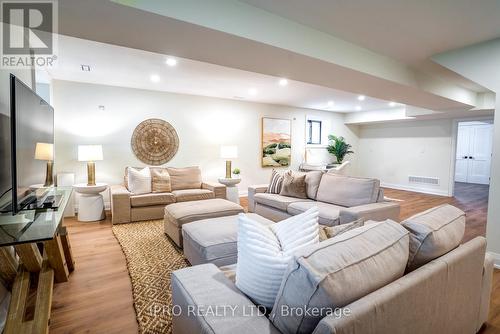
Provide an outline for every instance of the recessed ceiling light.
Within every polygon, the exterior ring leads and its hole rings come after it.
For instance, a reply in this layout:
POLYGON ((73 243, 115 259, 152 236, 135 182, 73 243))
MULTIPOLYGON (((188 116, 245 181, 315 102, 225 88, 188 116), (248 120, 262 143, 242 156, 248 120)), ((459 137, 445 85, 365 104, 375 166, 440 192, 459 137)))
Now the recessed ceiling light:
POLYGON ((160 81, 160 76, 156 74, 154 74, 150 76, 150 79, 151 81, 156 83, 160 81))
POLYGON ((362 95, 360 95, 356 98, 360 101, 364 101, 366 98, 366 96, 362 95))
POLYGON ((356 105, 355 110, 358 111, 362 110, 362 107, 361 106, 357 106, 356 105))
POLYGON ((257 95, 258 92, 256 88, 251 88, 248 90, 248 94, 250 95, 254 95, 253 96, 257 95))
POLYGON ((167 58, 166 63, 168 66, 173 67, 177 65, 177 60, 174 58, 167 58))
POLYGON ((390 101, 388 105, 391 107, 397 106, 396 105, 396 103, 392 101, 391 102, 390 101))
POLYGON ((284 86, 288 85, 288 80, 284 78, 283 78, 279 80, 279 84, 280 86, 284 86))
POLYGON ((332 107, 334 105, 334 101, 331 100, 327 102, 328 107, 332 107))
POLYGON ((89 65, 86 65, 82 64, 81 66, 81 70, 84 71, 90 72, 91 69, 89 65))

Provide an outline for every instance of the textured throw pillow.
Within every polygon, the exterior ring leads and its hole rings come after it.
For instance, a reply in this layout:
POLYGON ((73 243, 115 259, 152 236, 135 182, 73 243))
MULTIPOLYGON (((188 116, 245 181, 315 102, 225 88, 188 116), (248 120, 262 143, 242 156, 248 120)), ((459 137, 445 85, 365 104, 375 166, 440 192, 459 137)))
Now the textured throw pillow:
POLYGON ((292 171, 289 171, 283 175, 283 181, 280 193, 280 195, 298 198, 306 199, 308 198, 307 193, 306 174, 301 175, 297 173, 293 173, 292 171))
POLYGON ((334 226, 320 226, 320 241, 323 241, 327 239, 332 238, 346 232, 365 225, 365 220, 362 218, 359 219, 353 222, 334 226))
POLYGON ((151 175, 149 167, 145 167, 145 168, 141 170, 137 170, 133 168, 129 167, 128 170, 128 188, 131 193, 136 194, 140 194, 151 193, 151 175))
POLYGON ((238 254, 236 274, 236 286, 257 304, 272 308, 283 277, 295 251, 305 246, 312 245, 319 243, 319 230, 318 219, 319 211, 317 207, 313 207, 305 212, 274 224, 266 225, 254 220, 243 214, 239 214, 238 225, 238 254))
POLYGON ((283 180, 283 174, 273 169, 270 182, 268 186, 267 193, 276 194, 280 194, 282 186, 283 180))
POLYGON ((170 192, 172 191, 171 186, 170 176, 167 170, 163 168, 151 168, 152 186, 152 192, 156 193, 165 192, 170 192))

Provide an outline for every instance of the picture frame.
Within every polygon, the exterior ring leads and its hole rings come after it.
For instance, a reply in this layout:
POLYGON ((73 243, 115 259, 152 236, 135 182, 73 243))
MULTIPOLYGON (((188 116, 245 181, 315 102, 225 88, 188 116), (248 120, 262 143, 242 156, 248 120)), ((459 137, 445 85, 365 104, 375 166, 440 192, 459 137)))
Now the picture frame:
POLYGON ((292 133, 292 122, 290 119, 286 119, 266 117, 262 117, 261 122, 261 167, 271 167, 275 168, 282 167, 288 167, 291 165, 292 133))

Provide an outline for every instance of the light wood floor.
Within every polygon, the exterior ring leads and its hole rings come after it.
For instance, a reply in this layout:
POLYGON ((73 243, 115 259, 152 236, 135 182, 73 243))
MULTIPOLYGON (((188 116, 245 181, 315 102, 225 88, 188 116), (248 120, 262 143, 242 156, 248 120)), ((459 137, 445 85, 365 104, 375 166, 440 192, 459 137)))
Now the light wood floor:
MULTIPOLYGON (((137 326, 132 298, 131 285, 124 256, 118 243, 112 234, 110 218, 100 223, 81 223, 72 218, 66 220, 77 268, 71 275, 69 282, 55 285, 52 308, 53 307, 50 329, 50 333, 137 333, 137 326)), ((443 203, 452 203, 467 212, 467 225, 464 241, 485 234, 488 186, 457 184, 456 196, 452 198, 388 189, 386 189, 386 196, 402 200, 401 220, 414 214, 443 203)), ((481 333, 486 334, 500 333, 500 271, 495 271, 490 314, 488 325, 481 333)), ((242 205, 246 206, 247 200, 242 198, 242 205)))

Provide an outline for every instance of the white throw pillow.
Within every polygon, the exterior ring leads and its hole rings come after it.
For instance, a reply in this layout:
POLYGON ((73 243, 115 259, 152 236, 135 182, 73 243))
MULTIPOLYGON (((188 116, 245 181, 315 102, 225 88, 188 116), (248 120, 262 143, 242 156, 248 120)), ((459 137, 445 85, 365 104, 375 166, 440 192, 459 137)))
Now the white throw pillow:
POLYGON ((151 193, 152 190, 151 185, 152 181, 149 167, 146 167, 141 170, 140 171, 129 167, 127 173, 128 171, 128 188, 130 192, 136 195, 141 194, 151 193))
POLYGON ((319 230, 318 219, 319 211, 317 207, 313 207, 305 212, 274 224, 266 225, 254 220, 243 214, 239 214, 238 225, 238 255, 236 275, 236 286, 255 302, 268 308, 272 308, 277 295, 284 275, 294 252, 302 247, 319 243, 319 230))

